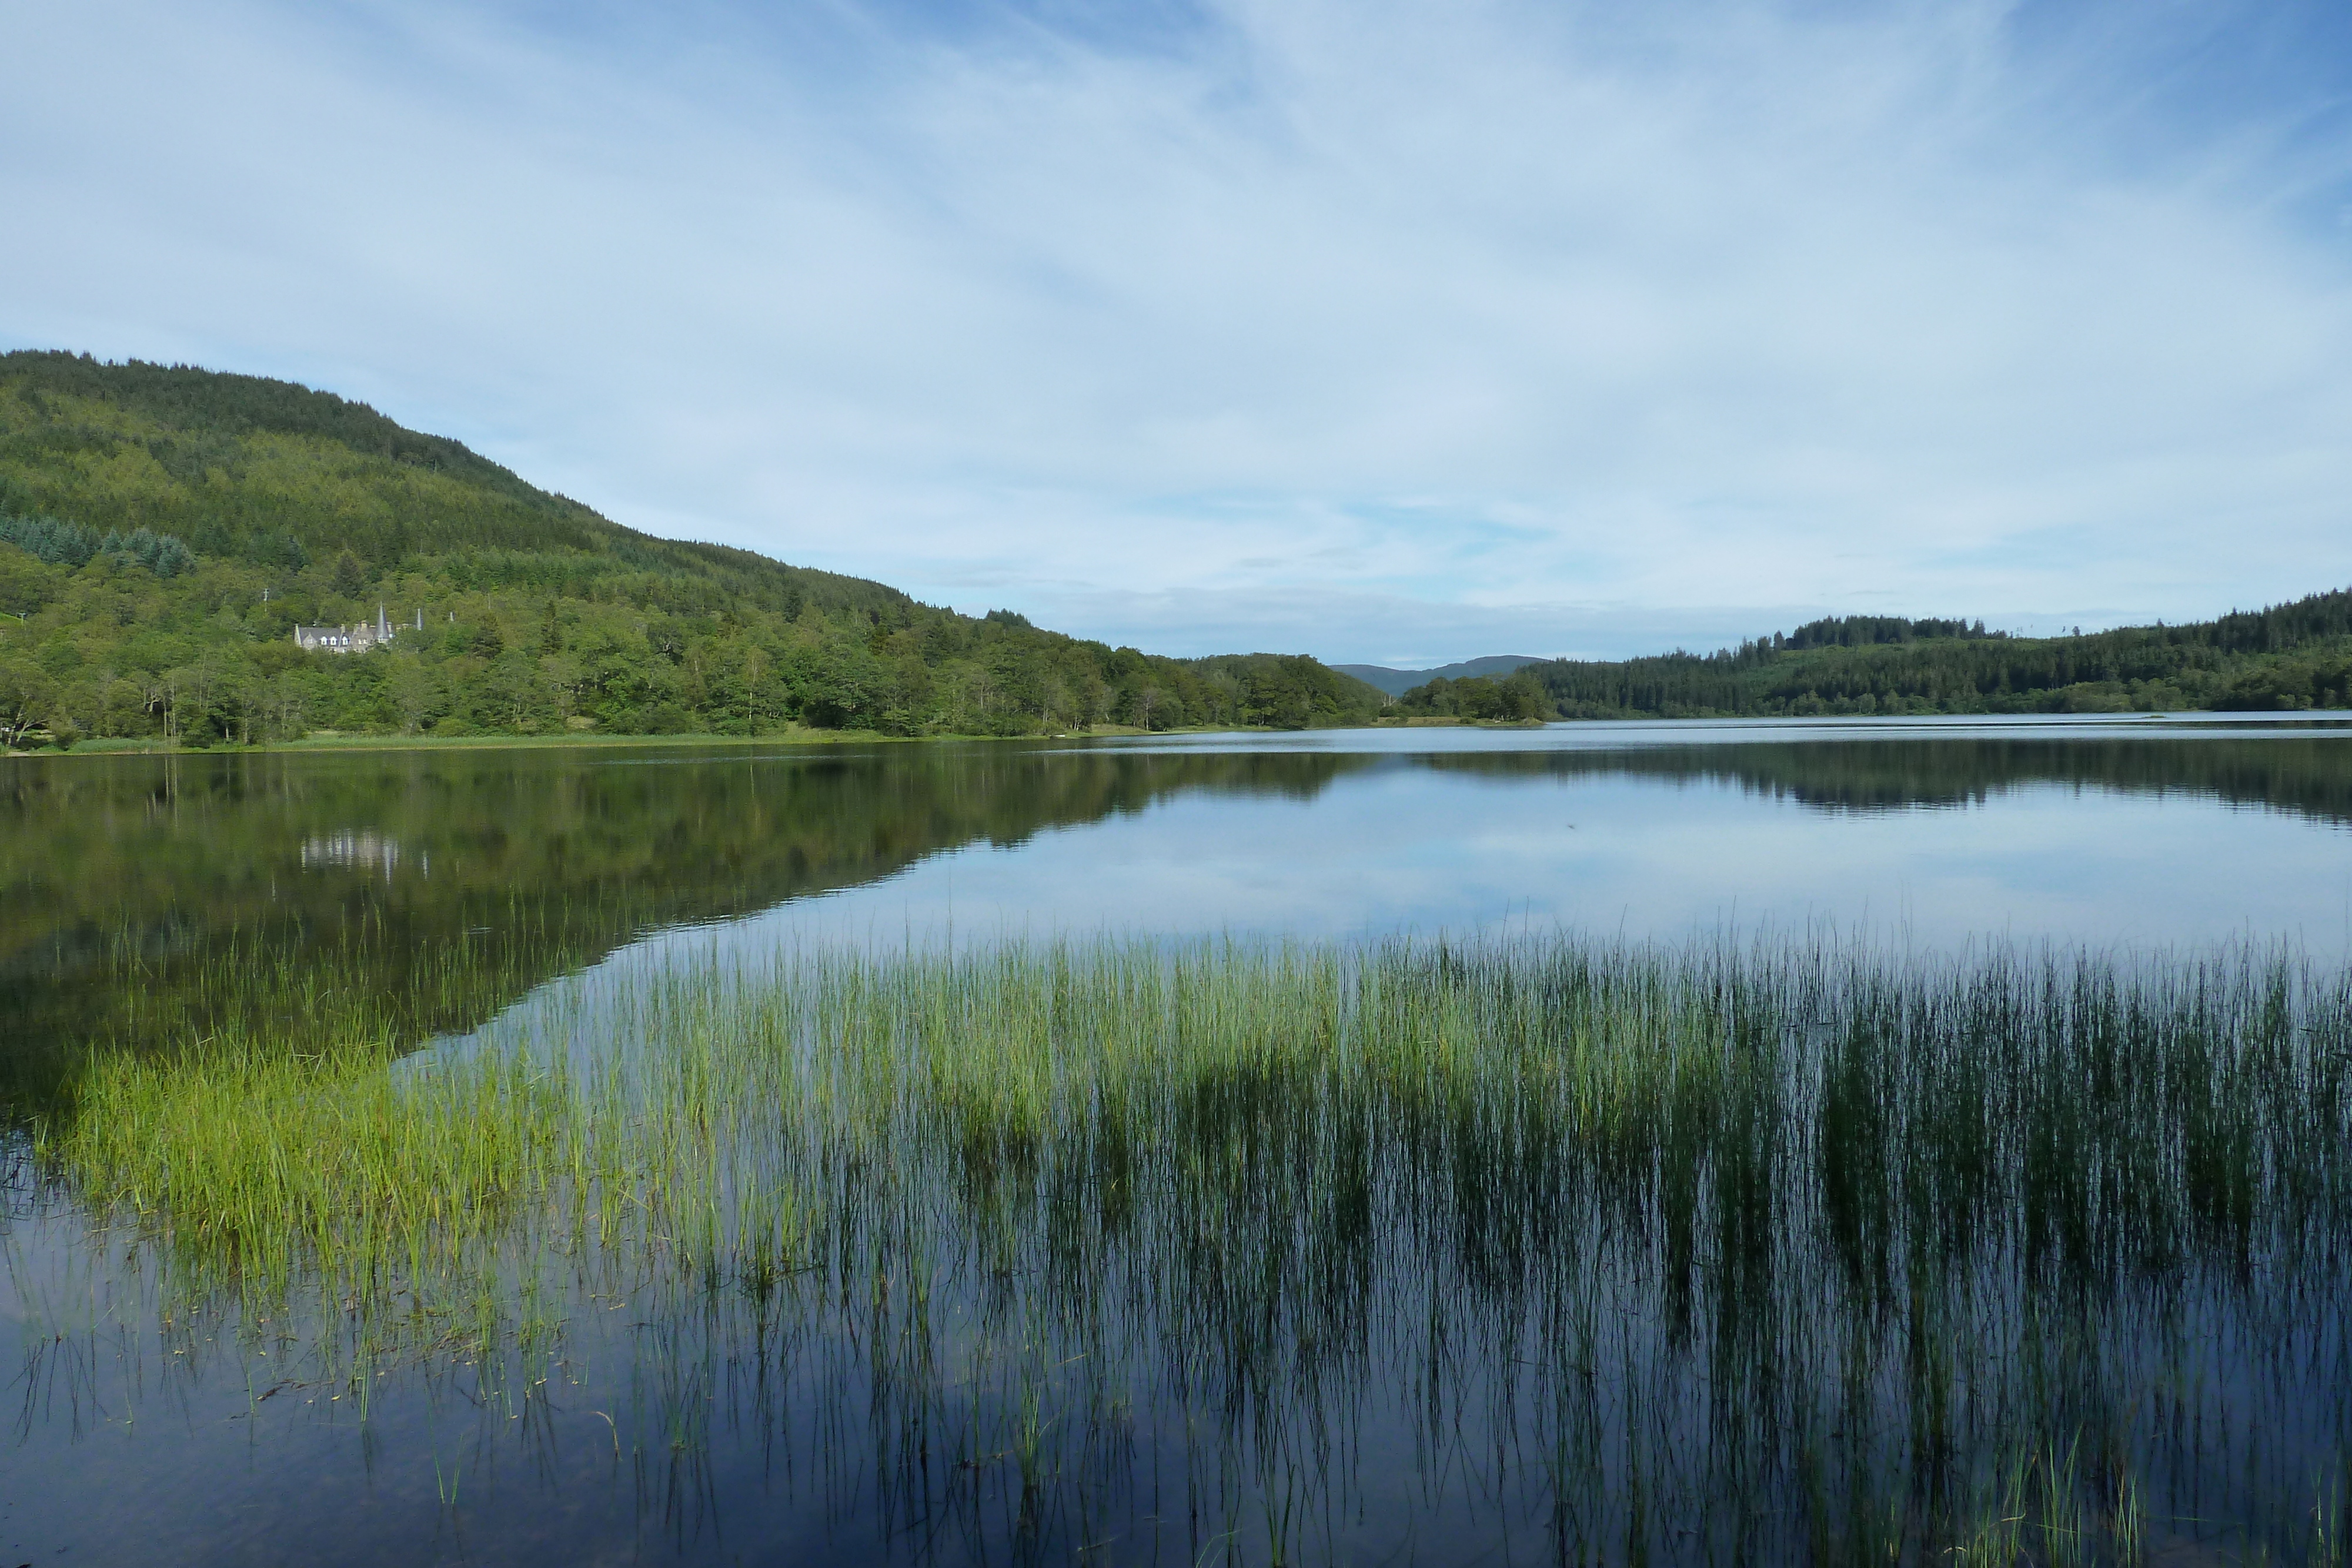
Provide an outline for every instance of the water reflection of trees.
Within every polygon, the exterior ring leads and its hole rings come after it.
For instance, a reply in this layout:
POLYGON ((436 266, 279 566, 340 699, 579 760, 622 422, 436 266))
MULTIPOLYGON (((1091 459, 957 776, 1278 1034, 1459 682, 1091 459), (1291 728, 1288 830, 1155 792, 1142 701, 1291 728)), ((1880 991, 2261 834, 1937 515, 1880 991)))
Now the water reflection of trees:
POLYGON ((1675 782, 1716 782, 1834 812, 1965 807, 2018 789, 2051 786, 2135 795, 2181 794, 2271 809, 2328 822, 2352 823, 2352 753, 2341 738, 2281 737, 2252 740, 1932 739, 1807 741, 1661 747, 1613 751, 1559 751, 1440 756, 1423 759, 1433 769, 1505 779, 1625 777, 1675 782))
POLYGON ((16 1040, 45 1044, 206 1027, 206 985, 238 950, 266 949, 352 992, 403 998, 394 1031, 408 1039, 475 1023, 548 977, 599 957, 654 927, 739 917, 799 896, 874 882, 930 856, 972 844, 1015 845, 1049 828, 1100 821, 1192 790, 1307 800, 1359 769, 1409 768, 1507 780, 1615 777, 1723 784, 1834 812, 1956 807, 2034 786, 2194 796, 2352 823, 2352 777, 2336 738, 2273 737, 2248 740, 1938 738, 1797 741, 1397 758, 944 745, 854 751, 534 750, 57 759, 0 773, 0 1001, 16 1040), (462 968, 467 984, 417 985, 419 963, 462 968))
MULTIPOLYGON (((498 751, 68 759, 0 773, 0 1004, 20 1040, 121 1036, 137 999, 152 1018, 157 988, 192 998, 231 953, 260 946, 393 998, 433 998, 401 1027, 410 1035, 469 1025, 529 986, 661 926, 735 917, 799 896, 877 881, 931 855, 976 843, 1013 846, 1045 830, 1135 812, 1174 793, 1201 789, 1310 797, 1368 759, 1314 756, 1163 755, 992 746, 932 746, 858 752, 498 751), (461 939, 482 987, 418 987, 415 969, 461 939)), ((202 1028, 184 1009, 173 1022, 202 1028)))

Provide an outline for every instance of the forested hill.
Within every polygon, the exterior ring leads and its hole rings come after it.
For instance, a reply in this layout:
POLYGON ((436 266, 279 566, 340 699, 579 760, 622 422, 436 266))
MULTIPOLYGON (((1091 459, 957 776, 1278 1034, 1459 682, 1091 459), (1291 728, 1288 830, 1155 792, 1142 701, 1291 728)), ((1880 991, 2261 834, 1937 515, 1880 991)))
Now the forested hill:
POLYGON ((1006 611, 977 619, 923 605, 882 584, 786 565, 746 550, 650 538, 540 489, 456 442, 407 430, 364 405, 284 382, 53 352, 0 354, 0 744, 147 734, 197 744, 283 738, 312 732, 772 732, 795 726, 1012 736, 1097 726, 1310 725, 1357 720, 1378 709, 1380 694, 1307 658, 1251 654, 1179 662, 1045 632, 1006 611), (373 622, 382 605, 404 629, 388 648, 344 655, 298 650, 294 625, 373 622))
POLYGON ((2239 710, 2269 711, 2352 706, 2352 591, 2338 590, 2254 612, 2234 612, 2207 622, 2134 627, 2050 638, 2017 637, 1986 630, 1982 622, 1868 617, 1829 619, 1704 656, 1683 653, 1618 662, 1555 661, 1526 666, 1503 682, 1433 682, 1407 694, 1393 711, 1482 718, 1600 718, 1895 714, 2239 710))
POLYGON ((1470 677, 1502 678, 1522 665, 1543 662, 1533 655, 1488 655, 1431 669, 1402 670, 1381 666, 1350 664, 1333 665, 1335 669, 1360 680, 1391 696, 1400 696, 1413 688, 1439 678, 1455 680, 1470 677))

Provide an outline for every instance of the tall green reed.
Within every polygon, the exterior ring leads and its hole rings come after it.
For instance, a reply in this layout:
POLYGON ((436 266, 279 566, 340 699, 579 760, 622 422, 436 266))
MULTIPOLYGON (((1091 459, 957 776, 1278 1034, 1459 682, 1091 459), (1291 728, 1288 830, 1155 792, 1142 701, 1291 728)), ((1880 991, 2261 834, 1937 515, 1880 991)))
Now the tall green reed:
POLYGON ((2053 950, 1923 961, 1801 946, 1638 948, 1554 939, 1334 946, 1095 942, 893 956, 810 950, 614 969, 470 1040, 387 1069, 384 1041, 306 1049, 299 1032, 219 1032, 182 1051, 94 1061, 68 1113, 37 1127, 38 1163, 99 1221, 142 1239, 173 1293, 306 1325, 317 1375, 360 1378, 394 1355, 495 1358, 621 1297, 653 1322, 661 1445, 694 1448, 715 1345, 843 1359, 909 1469, 937 1451, 951 1481, 895 1503, 1048 1541, 1143 1433, 1178 1430, 1237 1552, 1311 1554, 1298 1497, 1344 1491, 1368 1423, 1412 1430, 1432 1513, 1468 1506, 1463 1476, 1507 1469, 1563 1553, 2125 1560, 2200 1490, 2266 1540, 2319 1549, 2308 1478, 2347 1446, 2341 1281, 2352 1217, 2347 979, 2284 955, 2231 949, 2130 962, 2053 950))

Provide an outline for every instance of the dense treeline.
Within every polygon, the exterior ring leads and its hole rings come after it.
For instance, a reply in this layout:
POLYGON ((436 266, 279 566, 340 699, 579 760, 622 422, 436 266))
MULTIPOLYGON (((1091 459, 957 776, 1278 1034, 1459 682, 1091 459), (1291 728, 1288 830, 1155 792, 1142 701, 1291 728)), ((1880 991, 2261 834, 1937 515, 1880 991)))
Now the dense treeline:
POLYGON ((80 567, 103 552, 145 567, 159 577, 169 578, 193 566, 193 554, 178 538, 141 528, 126 533, 112 531, 103 534, 59 519, 42 517, 13 517, 0 513, 0 543, 12 545, 43 563, 80 567))
POLYGON ((1522 669, 1499 681, 1484 675, 1452 679, 1441 676, 1408 691, 1389 711, 1409 717, 1438 716, 1492 723, 1538 722, 1558 716, 1545 688, 1522 669))
MULTIPOLYGON (((1526 666, 1511 678, 1540 688, 1546 717, 1600 718, 1900 714, 2221 710, 2275 711, 2352 706, 2352 591, 2335 591, 2255 612, 2234 612, 2206 623, 2135 627, 2045 639, 1988 632, 1981 622, 1858 617, 1820 622, 1703 656, 1683 653, 1618 662, 1557 661, 1526 666)), ((1473 680, 1417 687, 1398 704, 1404 714, 1453 713, 1467 717, 1507 717, 1507 684, 1473 680)))
POLYGON ((1778 633, 1748 645, 1753 649, 1792 650, 1832 646, 1849 647, 1909 643, 1944 638, 1980 639, 2006 637, 2006 633, 1988 631, 1981 620, 1972 622, 1957 620, 1866 616, 1849 616, 1814 620, 1786 634, 1778 633))
POLYGON ((1308 726, 1360 719, 1378 708, 1379 694, 1307 658, 1255 654, 1180 662, 1041 631, 1010 612, 976 619, 921 604, 884 585, 784 565, 740 549, 656 539, 614 524, 576 502, 540 491, 457 443, 408 431, 364 406, 282 382, 30 351, 0 356, 0 745, 92 736, 154 736, 195 745, 286 738, 312 732, 764 733, 797 727, 1005 736, 1116 725, 1154 729, 1206 725, 1308 726), (299 650, 294 626, 374 622, 381 611, 402 628, 388 648, 342 655, 299 650))

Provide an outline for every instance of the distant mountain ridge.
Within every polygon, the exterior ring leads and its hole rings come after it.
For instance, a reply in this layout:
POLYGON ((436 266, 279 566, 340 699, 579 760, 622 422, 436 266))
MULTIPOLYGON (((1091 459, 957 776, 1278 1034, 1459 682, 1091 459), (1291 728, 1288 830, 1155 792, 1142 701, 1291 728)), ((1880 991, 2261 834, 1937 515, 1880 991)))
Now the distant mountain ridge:
POLYGON ((1439 678, 1453 680, 1507 674, 1523 666, 1546 662, 1538 655, 1488 655, 1424 670, 1404 670, 1359 664, 1332 664, 1328 667, 1367 684, 1391 697, 1402 696, 1408 691, 1439 678))

